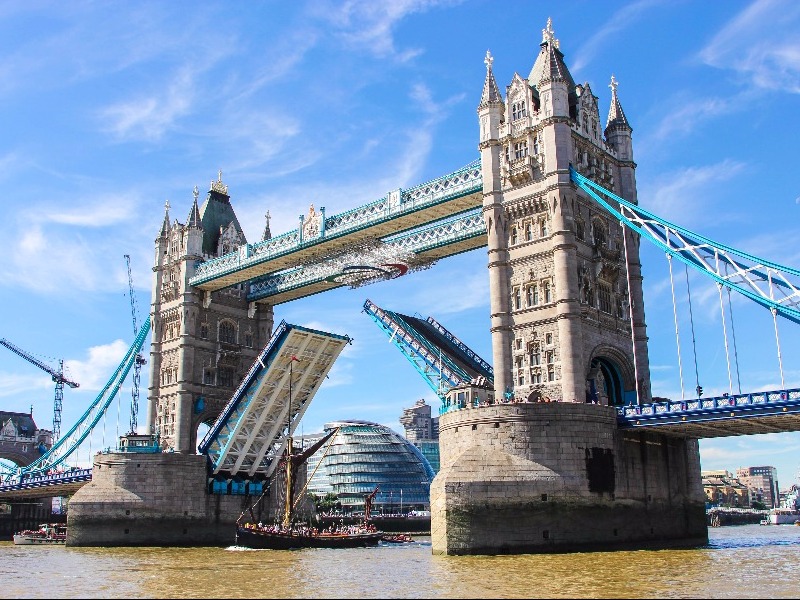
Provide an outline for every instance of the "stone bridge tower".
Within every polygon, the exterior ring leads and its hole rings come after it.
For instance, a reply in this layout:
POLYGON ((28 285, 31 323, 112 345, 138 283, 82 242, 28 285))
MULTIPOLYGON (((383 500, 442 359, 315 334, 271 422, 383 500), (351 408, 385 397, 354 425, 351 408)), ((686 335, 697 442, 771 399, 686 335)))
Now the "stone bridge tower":
POLYGON ((575 85, 549 20, 529 76, 514 75, 503 99, 492 71, 492 56, 486 52, 486 74, 478 114, 488 256, 495 404, 488 406, 471 406, 443 414, 439 421, 441 469, 431 487, 432 539, 434 553, 460 554, 559 551, 625 544, 642 545, 705 542, 707 534, 697 441, 639 432, 626 433, 617 429, 615 405, 651 402, 649 367, 638 240, 570 181, 570 166, 631 202, 637 201, 631 129, 618 98, 616 79, 611 78, 611 104, 604 128, 590 84, 575 85))
MULTIPOLYGON (((232 252, 247 242, 232 206, 227 186, 221 181, 221 172, 217 180, 212 182, 202 207, 198 207, 198 189, 194 189, 194 200, 185 224, 170 221, 168 202, 162 227, 156 240, 151 310, 152 338, 150 357, 151 370, 148 391, 148 421, 150 433, 159 433, 162 445, 181 453, 195 453, 199 423, 213 424, 260 350, 268 341, 273 325, 273 310, 268 304, 247 303, 245 283, 214 292, 204 292, 188 285, 198 261, 232 252)), ((270 235, 268 223, 264 237, 270 235)))
POLYGON ((647 345, 638 241, 631 233, 625 234, 620 224, 570 182, 569 165, 633 203, 637 200, 630 128, 619 101, 613 77, 611 107, 603 130, 597 100, 588 83, 575 85, 549 21, 535 62, 527 79, 515 73, 503 102, 492 72, 492 57, 487 53, 487 73, 479 109, 480 139, 484 186, 484 210, 489 236, 489 260, 493 356, 495 369, 495 397, 513 396, 520 399, 617 404, 650 401, 647 345), (632 320, 636 336, 631 337, 632 320))

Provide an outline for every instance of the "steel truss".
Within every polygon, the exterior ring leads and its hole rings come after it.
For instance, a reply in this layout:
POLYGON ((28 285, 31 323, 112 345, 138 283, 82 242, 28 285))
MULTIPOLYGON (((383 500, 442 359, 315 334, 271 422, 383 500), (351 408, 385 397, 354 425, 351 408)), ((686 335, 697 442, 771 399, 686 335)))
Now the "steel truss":
POLYGON ((638 233, 669 254, 714 280, 719 285, 734 290, 778 315, 800 325, 800 271, 752 255, 709 239, 667 221, 623 199, 577 172, 574 168, 570 167, 571 180, 617 218, 620 222, 638 233))

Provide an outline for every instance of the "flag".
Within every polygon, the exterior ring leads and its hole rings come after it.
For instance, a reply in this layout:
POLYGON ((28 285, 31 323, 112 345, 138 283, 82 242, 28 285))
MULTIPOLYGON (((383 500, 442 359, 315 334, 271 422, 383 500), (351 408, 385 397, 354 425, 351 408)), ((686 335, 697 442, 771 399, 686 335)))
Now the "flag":
POLYGON ((298 361, 299 363, 299 360, 295 355, 291 355, 291 360, 294 361, 298 361))

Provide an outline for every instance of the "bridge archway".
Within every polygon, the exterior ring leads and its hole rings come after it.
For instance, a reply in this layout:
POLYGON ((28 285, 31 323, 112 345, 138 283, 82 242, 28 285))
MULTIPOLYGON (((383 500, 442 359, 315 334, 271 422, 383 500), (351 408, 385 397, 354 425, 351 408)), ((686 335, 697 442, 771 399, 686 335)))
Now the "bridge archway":
POLYGON ((605 346, 595 348, 589 363, 586 379, 586 402, 615 406, 622 406, 635 400, 635 378, 628 357, 616 348, 605 346))

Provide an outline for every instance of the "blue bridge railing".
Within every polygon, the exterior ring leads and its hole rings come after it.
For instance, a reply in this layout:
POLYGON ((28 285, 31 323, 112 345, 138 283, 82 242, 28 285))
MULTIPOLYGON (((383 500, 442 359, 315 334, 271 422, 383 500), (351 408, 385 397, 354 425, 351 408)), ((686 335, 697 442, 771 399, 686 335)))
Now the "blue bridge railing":
POLYGON ((745 418, 749 416, 762 416, 766 413, 779 412, 788 412, 790 408, 797 412, 800 408, 800 388, 768 391, 673 401, 654 402, 650 404, 618 407, 618 423, 622 426, 642 426, 651 425, 674 416, 684 417, 688 420, 705 420, 724 417, 745 418))

